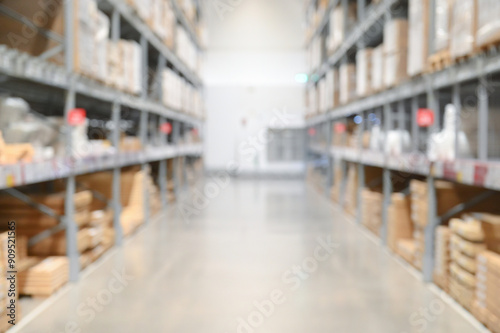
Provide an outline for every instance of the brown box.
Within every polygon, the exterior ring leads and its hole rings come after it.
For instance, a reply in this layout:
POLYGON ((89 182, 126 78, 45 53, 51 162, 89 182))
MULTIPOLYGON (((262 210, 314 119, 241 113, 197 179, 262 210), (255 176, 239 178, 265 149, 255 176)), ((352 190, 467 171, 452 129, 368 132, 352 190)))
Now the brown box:
POLYGON ((395 252, 397 247, 397 241, 400 239, 412 239, 413 227, 410 215, 410 202, 409 197, 401 193, 394 193, 391 197, 392 204, 389 206, 388 217, 388 247, 395 252))
POLYGON ((356 66, 353 64, 343 64, 340 68, 340 104, 345 104, 353 100, 356 96, 356 66))
MULTIPOLYGON (((403 53, 404 52, 405 56, 408 48, 408 21, 405 19, 394 19, 384 24, 384 54, 385 56, 403 53)), ((406 66, 405 69, 406 72, 406 66)))

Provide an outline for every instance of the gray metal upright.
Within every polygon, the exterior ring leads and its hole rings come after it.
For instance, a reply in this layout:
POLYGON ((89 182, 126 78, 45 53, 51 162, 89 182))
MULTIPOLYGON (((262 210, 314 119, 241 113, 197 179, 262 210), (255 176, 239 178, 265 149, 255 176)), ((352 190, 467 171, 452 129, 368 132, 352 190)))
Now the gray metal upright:
MULTIPOLYGON (((121 214, 122 210, 121 201, 121 169, 117 164, 113 169, 112 192, 113 221, 113 225, 115 233, 115 244, 119 246, 123 245, 123 232, 121 222, 121 214)), ((112 143, 116 153, 120 154, 120 138, 121 132, 120 128, 121 110, 121 106, 119 102, 115 101, 112 106, 112 121, 113 125, 112 138, 112 143)), ((113 42, 117 42, 119 40, 121 32, 120 25, 120 13, 114 8, 111 19, 111 38, 113 42)))
MULTIPOLYGON (((365 168, 363 163, 358 163, 357 168, 358 166, 358 177, 357 200, 357 211, 356 218, 358 223, 361 224, 363 219, 362 212, 363 203, 362 200, 362 192, 366 186, 365 175, 365 168)), ((359 125, 360 129, 358 135, 358 149, 363 150, 363 141, 364 131, 368 129, 366 125, 367 121, 367 118, 363 116, 362 112, 362 121, 359 125)))
POLYGON ((432 282, 433 278, 434 265, 435 259, 435 233, 436 227, 440 224, 440 220, 437 214, 437 200, 435 188, 435 181, 433 176, 429 175, 427 178, 428 194, 428 222, 424 232, 425 242, 425 248, 422 266, 423 276, 424 282, 432 282))
MULTIPOLYGON (((174 159, 173 168, 173 173, 174 191, 177 198, 180 194, 179 181, 178 177, 179 175, 179 157, 178 157, 174 159)), ((172 124, 172 128, 173 144, 178 147, 180 139, 180 125, 179 121, 173 121, 172 124)))
MULTIPOLYGON (((121 222, 121 214, 122 210, 121 201, 121 169, 118 165, 113 168, 112 193, 112 205, 114 213, 113 218, 113 225, 115 233, 115 241, 116 245, 121 246, 123 242, 123 232, 121 222)), ((121 107, 118 102, 114 102, 112 108, 112 121, 113 125, 112 138, 112 143, 116 153, 119 154, 120 152, 120 129, 121 107)))
MULTIPOLYGON (((167 186, 167 160, 162 158, 159 162, 158 179, 162 208, 166 208, 168 203, 167 194, 168 189, 167 186)), ((162 132, 160 134, 162 148, 163 147, 167 146, 167 137, 166 133, 162 132)), ((160 126, 167 122, 164 117, 160 117, 160 126)))
POLYGON ((489 98, 487 89, 487 83, 485 78, 481 76, 478 88, 478 147, 478 159, 482 161, 487 161, 488 157, 488 132, 489 104, 489 98))
POLYGON ((329 196, 331 187, 332 187, 333 183, 333 159, 330 153, 330 151, 332 143, 332 130, 331 121, 327 120, 324 125, 326 130, 326 139, 325 156, 326 156, 328 160, 327 171, 327 182, 325 190, 326 196, 329 196))
MULTIPOLYGON (((462 106, 460 95, 460 85, 457 83, 453 85, 452 90, 452 102, 455 107, 456 107, 457 113, 457 114, 461 116, 462 106)), ((458 159, 460 157, 458 153, 459 153, 458 144, 458 134, 460 130, 459 125, 460 127, 461 121, 460 117, 457 117, 455 125, 455 136, 454 149, 455 155, 458 159)))
MULTIPOLYGON (((391 177, 391 171, 386 167, 384 167, 383 172, 383 196, 382 219, 381 238, 384 244, 387 244, 388 224, 388 209, 391 203, 391 196, 393 191, 393 187, 391 177)), ((392 130, 392 108, 390 104, 385 104, 383 109, 384 115, 384 130, 386 134, 386 143, 387 141, 387 135, 390 130, 392 130)))
MULTIPOLYGON (((148 58, 149 54, 148 49, 148 41, 145 36, 141 35, 140 42, 142 53, 142 65, 141 97, 145 101, 148 96, 148 58)), ((150 195, 149 190, 148 175, 150 171, 149 165, 145 160, 141 164, 141 169, 143 176, 143 202, 144 220, 146 224, 149 222, 150 214, 150 195)), ((148 139, 148 123, 149 115, 146 110, 141 110, 140 119, 140 138, 143 149, 147 151, 148 139)))
POLYGON ((414 153, 419 151, 419 129, 418 124, 416 120, 419 107, 418 97, 414 96, 411 100, 411 112, 412 116, 411 121, 411 126, 412 148, 412 152, 415 152, 414 153))
MULTIPOLYGON (((72 138, 73 128, 69 124, 69 115, 72 109, 74 109, 76 104, 76 78, 74 72, 73 54, 74 48, 73 40, 74 4, 73 0, 65 0, 64 8, 65 22, 65 56, 66 74, 69 81, 69 88, 66 94, 64 114, 66 129, 66 155, 72 162, 74 159, 73 142, 72 138)), ((76 180, 73 173, 68 176, 66 183, 65 206, 66 238, 66 253, 69 259, 69 280, 73 282, 78 280, 80 269, 79 253, 77 245, 77 239, 78 227, 74 220, 75 209, 74 204, 74 196, 76 188, 76 180)))

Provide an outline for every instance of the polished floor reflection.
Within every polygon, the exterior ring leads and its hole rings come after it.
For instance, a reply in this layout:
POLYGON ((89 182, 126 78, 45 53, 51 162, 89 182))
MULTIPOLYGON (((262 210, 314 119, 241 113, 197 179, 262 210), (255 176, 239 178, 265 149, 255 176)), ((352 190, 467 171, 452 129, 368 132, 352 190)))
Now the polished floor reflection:
POLYGON ((123 247, 107 258, 30 322, 18 331, 27 333, 108 332, 133 333, 141 332, 194 333, 325 333, 336 332, 345 333, 378 332, 385 333, 440 332, 469 333, 477 331, 465 318, 435 295, 382 249, 346 220, 338 209, 305 185, 303 181, 267 181, 232 180, 227 187, 210 192, 210 198, 197 196, 185 198, 180 205, 172 206, 162 218, 154 220, 123 247))

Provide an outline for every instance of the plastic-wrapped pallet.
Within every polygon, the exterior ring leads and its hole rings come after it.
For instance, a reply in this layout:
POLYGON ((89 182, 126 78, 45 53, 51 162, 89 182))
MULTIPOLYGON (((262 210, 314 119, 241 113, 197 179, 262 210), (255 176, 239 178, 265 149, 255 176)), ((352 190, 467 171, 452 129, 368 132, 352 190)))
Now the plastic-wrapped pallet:
POLYGON ((425 71, 427 65, 428 49, 428 44, 429 22, 428 18, 429 12, 429 0, 410 0, 409 5, 409 33, 408 38, 411 42, 408 45, 408 67, 407 71, 409 76, 415 76, 425 71))
POLYGON ((500 2, 496 0, 477 0, 478 20, 477 24, 476 45, 481 46, 485 46, 498 43, 500 40, 500 22, 497 17, 500 17, 500 2))
POLYGON ((353 100, 356 96, 356 66, 353 64, 344 64, 340 66, 340 94, 339 92, 340 100, 340 104, 345 104, 353 100))
POLYGON ((453 2, 452 17, 451 39, 450 44, 450 55, 452 59, 472 54, 475 49, 475 39, 477 27, 477 4, 476 0, 462 0, 453 2))
POLYGON ((365 48, 357 52, 356 61, 357 87, 357 95, 360 97, 368 96, 371 92, 372 84, 372 56, 373 48, 365 48))
POLYGON ((372 53, 371 70, 372 68, 371 77, 371 81, 372 87, 373 92, 381 91, 384 87, 384 47, 382 43, 381 45, 373 49, 372 53))
POLYGON ((450 41, 451 18, 452 16, 451 10, 452 0, 435 0, 435 28, 434 51, 436 53, 441 51, 448 50, 450 41))
POLYGON ((327 72, 326 77, 326 87, 327 105, 327 109, 330 110, 338 105, 339 103, 340 86, 338 70, 336 68, 332 68, 327 72))
POLYGON ((330 36, 327 42, 327 47, 328 53, 332 53, 336 51, 340 46, 344 40, 347 33, 343 27, 347 26, 347 31, 349 31, 355 25, 357 18, 357 4, 352 2, 348 4, 347 15, 347 21, 345 24, 344 18, 343 7, 339 5, 331 12, 330 17, 330 36))

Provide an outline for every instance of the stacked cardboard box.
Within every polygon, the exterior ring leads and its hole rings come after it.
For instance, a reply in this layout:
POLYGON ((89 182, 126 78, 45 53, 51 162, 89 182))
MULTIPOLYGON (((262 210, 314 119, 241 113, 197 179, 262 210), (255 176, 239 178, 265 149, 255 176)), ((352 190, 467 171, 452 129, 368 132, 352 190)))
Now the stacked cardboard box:
POLYGON ((358 167, 354 164, 350 164, 347 169, 347 176, 345 194, 345 208, 346 212, 353 216, 356 215, 357 206, 357 202, 358 174, 358 167))
POLYGON ((388 229, 387 242, 390 249, 395 252, 397 251, 397 242, 402 239, 407 240, 412 239, 413 231, 413 225, 411 219, 411 205, 410 198, 402 193, 393 193, 391 196, 391 204, 388 208, 388 229))
POLYGON ((440 226, 436 228, 435 239, 435 268, 433 276, 435 283, 442 289, 447 292, 449 292, 449 281, 450 271, 449 269, 451 261, 450 246, 450 240, 451 232, 449 227, 445 226, 440 226))
POLYGON ((18 274, 18 279, 19 293, 23 295, 40 296, 49 296, 68 282, 69 278, 69 262, 67 257, 49 257, 42 260, 18 274))
POLYGON ((496 44, 500 41, 500 22, 497 20, 500 15, 500 2, 495 0, 477 0, 477 6, 478 14, 477 19, 477 23, 476 46, 481 47, 496 44))
POLYGON ((378 92, 384 89, 384 65, 385 67, 384 58, 384 46, 382 43, 381 45, 373 49, 372 53, 371 66, 371 88, 372 92, 378 92))
POLYGON ((397 241, 396 255, 397 254, 402 257, 405 261, 413 265, 414 265, 415 260, 416 246, 415 241, 412 239, 401 239, 397 241))
POLYGON ((371 94, 372 82, 372 70, 373 72, 372 63, 372 57, 373 49, 369 48, 365 48, 357 52, 356 64, 357 84, 357 94, 360 98, 371 94))
POLYGON ((347 15, 347 23, 344 19, 343 7, 340 5, 335 8, 331 13, 329 22, 330 26, 330 34, 326 42, 327 46, 327 51, 330 55, 337 50, 345 39, 347 32, 351 30, 356 23, 357 17, 357 5, 355 2, 351 2, 348 4, 347 15), (348 27, 346 32, 345 27, 348 27))
POLYGON ((477 270, 476 299, 474 302, 472 309, 473 314, 493 332, 496 333, 500 332, 500 300, 498 296, 500 292, 499 288, 500 284, 500 254, 490 251, 484 251, 479 254, 477 258, 477 270))
POLYGON ((411 41, 408 45, 408 67, 407 71, 409 76, 414 76, 422 73, 427 69, 428 46, 429 22, 429 0, 409 0, 409 32, 408 39, 411 41))
POLYGON ((384 27, 384 83, 385 87, 391 87, 400 83, 407 78, 407 64, 408 56, 407 52, 408 46, 408 21, 405 19, 394 19, 387 22, 384 27))
POLYGON ((380 233, 382 224, 382 215, 383 199, 383 195, 380 189, 364 189, 362 192, 362 221, 363 225, 376 235, 380 237, 380 233))
POLYGON ((106 80, 106 83, 114 88, 128 92, 132 94, 138 94, 141 92, 142 82, 142 78, 141 59, 142 57, 140 45, 134 41, 122 40, 115 42, 108 42, 108 62, 109 74, 106 80))
POLYGON ((435 15, 434 52, 436 53, 449 50, 452 14, 451 11, 453 0, 435 0, 435 15))
POLYGON ((450 48, 450 55, 452 59, 454 59, 472 54, 475 50, 475 40, 477 28, 477 4, 476 0, 463 0, 459 1, 454 1, 452 8, 452 20, 450 48))
POLYGON ((346 104, 355 99, 356 95, 356 64, 342 64, 339 71, 340 75, 340 81, 339 96, 340 104, 346 104))
POLYGON ((338 70, 335 68, 331 68, 326 75, 326 87, 327 109, 330 110, 339 105, 340 89, 340 86, 338 70))

